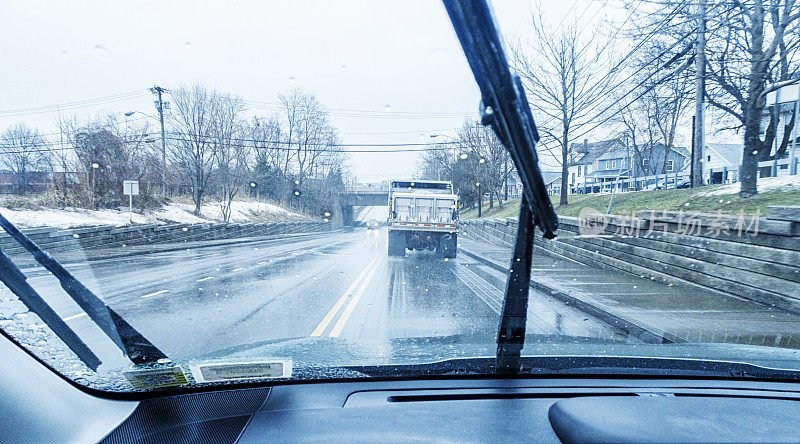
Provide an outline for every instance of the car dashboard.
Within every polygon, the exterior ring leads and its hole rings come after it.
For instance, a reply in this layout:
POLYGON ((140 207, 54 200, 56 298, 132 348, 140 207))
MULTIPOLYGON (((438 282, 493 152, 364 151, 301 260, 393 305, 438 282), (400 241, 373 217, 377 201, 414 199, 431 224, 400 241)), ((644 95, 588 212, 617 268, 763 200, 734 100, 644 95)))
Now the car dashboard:
POLYGON ((363 380, 328 382, 299 382, 171 394, 140 399, 109 399, 75 386, 45 366, 40 361, 5 338, 0 338, 0 385, 3 395, 0 399, 0 442, 95 442, 114 443, 189 442, 240 443, 274 441, 285 442, 398 442, 423 441, 474 442, 497 441, 559 442, 781 442, 800 441, 800 383, 736 379, 593 376, 441 377, 407 380, 363 380))

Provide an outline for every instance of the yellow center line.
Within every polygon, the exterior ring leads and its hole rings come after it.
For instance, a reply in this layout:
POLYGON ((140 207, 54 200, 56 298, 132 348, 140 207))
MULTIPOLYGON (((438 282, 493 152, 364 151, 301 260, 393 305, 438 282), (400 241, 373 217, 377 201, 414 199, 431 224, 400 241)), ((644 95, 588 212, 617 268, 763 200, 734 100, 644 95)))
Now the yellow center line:
POLYGON ((377 262, 378 258, 377 257, 370 262, 348 288, 322 320, 319 325, 315 328, 311 334, 312 337, 321 335, 349 296, 356 288, 361 280, 367 273, 370 268, 377 262))
POLYGON ((368 276, 364 279, 363 283, 343 312, 341 316, 329 334, 330 337, 338 337, 343 329, 346 323, 358 302, 365 291, 377 269, 378 269, 379 261, 372 268, 368 276))

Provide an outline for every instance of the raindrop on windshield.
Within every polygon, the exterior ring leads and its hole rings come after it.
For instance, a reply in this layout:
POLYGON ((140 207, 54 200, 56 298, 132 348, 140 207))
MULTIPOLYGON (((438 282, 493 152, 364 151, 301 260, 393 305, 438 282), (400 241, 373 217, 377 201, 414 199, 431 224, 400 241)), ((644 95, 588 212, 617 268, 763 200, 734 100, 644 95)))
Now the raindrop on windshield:
POLYGON ((111 57, 111 53, 109 49, 102 45, 98 44, 96 45, 95 45, 93 49, 95 56, 104 61, 108 61, 111 57))
POLYGON ((289 76, 288 78, 289 82, 294 83, 295 83, 296 80, 294 76, 289 76))
POLYGON ((68 52, 66 51, 62 51, 61 53, 61 57, 63 58, 67 58, 68 56, 68 52))
POLYGON ((392 107, 390 107, 392 106, 388 104, 384 106, 384 111, 390 111, 392 107))
POLYGON ((463 152, 460 156, 460 160, 461 159, 463 160, 468 158, 468 154, 464 153, 463 152))
POLYGON ((189 230, 188 229, 187 227, 183 227, 182 230, 183 231, 185 232, 189 230))
POLYGON ((347 65, 345 64, 341 64, 340 67, 341 70, 343 71, 347 69, 347 65))
POLYGON ((80 237, 79 234, 75 233, 77 234, 73 234, 73 238, 78 238, 80 237))
POLYGON ((190 41, 186 41, 184 42, 185 46, 191 46, 192 44, 192 42, 190 41))

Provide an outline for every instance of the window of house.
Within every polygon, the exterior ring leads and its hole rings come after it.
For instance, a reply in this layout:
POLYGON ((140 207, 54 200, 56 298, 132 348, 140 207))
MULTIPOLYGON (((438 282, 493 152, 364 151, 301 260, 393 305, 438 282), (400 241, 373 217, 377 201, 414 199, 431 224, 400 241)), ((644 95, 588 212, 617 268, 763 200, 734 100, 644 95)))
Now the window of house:
POLYGON ((711 161, 711 157, 709 154, 707 157, 707 161, 711 162, 709 161, 711 161))
POLYGON ((647 170, 649 167, 649 160, 648 158, 644 158, 643 160, 642 158, 642 165, 644 170, 647 170))
POLYGON ((573 182, 575 182, 576 181, 575 174, 576 173, 572 173, 571 180, 573 182))
POLYGON ((669 172, 673 172, 674 170, 674 160, 668 160, 667 162, 666 171, 669 172))
POLYGON ((611 169, 616 169, 617 167, 617 160, 615 159, 611 161, 611 169))
POLYGON ((612 168, 612 164, 611 160, 608 160, 605 162, 606 164, 605 168, 607 169, 611 169, 612 168))
POLYGON ((582 168, 581 166, 578 166, 577 171, 577 176, 579 177, 581 176, 582 168))

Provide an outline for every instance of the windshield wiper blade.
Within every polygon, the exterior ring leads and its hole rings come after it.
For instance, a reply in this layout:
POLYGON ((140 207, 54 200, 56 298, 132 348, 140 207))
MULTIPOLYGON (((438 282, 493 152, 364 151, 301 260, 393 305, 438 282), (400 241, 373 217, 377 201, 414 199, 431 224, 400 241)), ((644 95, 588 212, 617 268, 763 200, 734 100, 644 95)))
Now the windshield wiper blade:
POLYGON ((481 92, 481 122, 485 125, 490 125, 512 158, 523 186, 517 234, 503 306, 498 336, 496 371, 504 373, 517 373, 520 369, 520 354, 524 343, 533 243, 533 226, 538 226, 544 238, 553 239, 559 222, 547 193, 538 163, 538 157, 535 147, 539 137, 520 78, 512 74, 503 50, 503 44, 486 0, 442 0, 481 92))
MULTIPOLYGON (((71 274, 57 261, 50 255, 41 249, 0 213, 0 226, 15 240, 33 256, 35 260, 57 278, 61 286, 65 291, 121 350, 134 364, 141 364, 154 363, 162 359, 168 359, 166 355, 145 338, 134 328, 71 274)), ((47 319, 42 319, 47 323, 47 319)))

